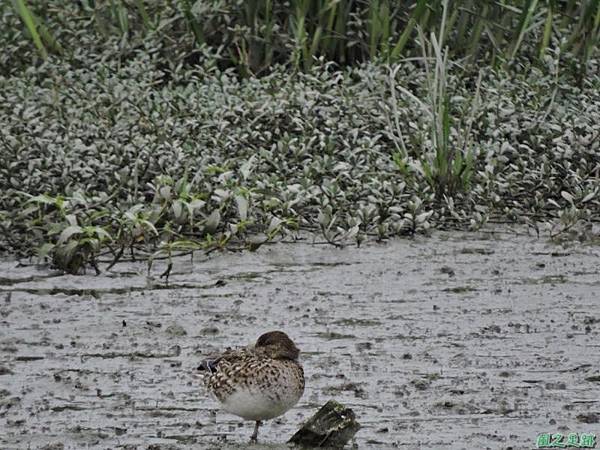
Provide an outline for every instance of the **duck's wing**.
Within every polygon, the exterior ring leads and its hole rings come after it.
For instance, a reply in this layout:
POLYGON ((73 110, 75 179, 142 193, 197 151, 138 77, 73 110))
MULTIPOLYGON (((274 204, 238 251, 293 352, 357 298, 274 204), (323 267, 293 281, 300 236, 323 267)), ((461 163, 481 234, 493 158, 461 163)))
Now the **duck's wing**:
POLYGON ((218 400, 222 402, 235 391, 239 389, 243 389, 253 382, 252 374, 269 364, 269 359, 257 354, 250 349, 228 350, 216 359, 209 359, 203 362, 203 370, 209 371, 204 378, 204 382, 206 386, 218 400))
POLYGON ((210 374, 216 373, 220 368, 229 367, 236 364, 254 357, 254 353, 249 349, 227 349, 225 352, 211 356, 202 361, 197 369, 200 371, 206 371, 210 374))

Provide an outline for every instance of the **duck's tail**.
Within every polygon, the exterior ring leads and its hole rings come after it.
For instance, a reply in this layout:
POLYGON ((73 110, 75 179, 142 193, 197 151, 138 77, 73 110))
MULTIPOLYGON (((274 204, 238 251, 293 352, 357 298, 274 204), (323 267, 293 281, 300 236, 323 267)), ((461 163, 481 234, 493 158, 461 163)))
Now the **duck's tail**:
POLYGON ((215 372, 216 372, 219 359, 206 359, 201 362, 197 369, 199 371, 207 371, 211 374, 215 372))

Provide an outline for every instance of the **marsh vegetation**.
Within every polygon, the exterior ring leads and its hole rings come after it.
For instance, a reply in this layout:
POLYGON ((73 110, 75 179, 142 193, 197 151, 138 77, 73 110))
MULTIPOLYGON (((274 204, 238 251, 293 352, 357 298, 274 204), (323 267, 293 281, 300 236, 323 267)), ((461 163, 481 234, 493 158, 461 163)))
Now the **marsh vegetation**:
POLYGON ((141 258, 150 261, 188 252, 224 249, 251 249, 305 232, 336 246, 442 228, 476 229, 489 222, 521 222, 537 229, 546 227, 558 238, 574 230, 577 237, 588 240, 589 223, 600 219, 600 84, 598 50, 600 7, 599 1, 529 1, 495 2, 418 0, 414 2, 305 0, 195 1, 28 2, 21 0, 2 4, 0 71, 0 245, 4 251, 46 259, 69 273, 113 267, 116 262, 141 258))

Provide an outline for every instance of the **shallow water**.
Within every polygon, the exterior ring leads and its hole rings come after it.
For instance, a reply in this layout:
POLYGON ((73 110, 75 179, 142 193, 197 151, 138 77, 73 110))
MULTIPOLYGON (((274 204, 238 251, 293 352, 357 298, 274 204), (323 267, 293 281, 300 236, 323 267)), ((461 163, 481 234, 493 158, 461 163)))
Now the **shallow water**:
POLYGON ((306 392, 298 405, 279 420, 266 422, 259 437, 271 449, 286 441, 304 420, 331 397, 353 408, 362 427, 353 443, 360 448, 534 448, 536 436, 544 432, 595 432, 600 438, 600 358, 598 334, 600 329, 600 248, 574 243, 565 248, 522 233, 506 230, 492 233, 437 233, 432 237, 340 249, 309 242, 266 246, 254 253, 219 254, 177 259, 168 286, 157 278, 164 268, 155 263, 156 279, 147 278, 145 263, 120 264, 111 274, 60 277, 50 270, 20 266, 6 259, 0 265, 0 448, 41 448, 48 444, 64 444, 64 448, 198 448, 246 448, 253 426, 219 410, 217 403, 203 392, 194 370, 202 355, 229 346, 245 345, 267 330, 284 329, 302 350, 307 382, 306 392))

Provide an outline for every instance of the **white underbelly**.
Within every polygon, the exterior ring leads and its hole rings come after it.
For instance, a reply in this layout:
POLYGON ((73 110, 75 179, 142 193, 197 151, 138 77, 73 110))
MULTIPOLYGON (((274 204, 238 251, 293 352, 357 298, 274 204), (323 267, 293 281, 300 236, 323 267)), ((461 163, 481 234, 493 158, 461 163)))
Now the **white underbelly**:
POLYGON ((297 403, 302 393, 292 390, 282 390, 278 392, 272 392, 268 394, 256 387, 252 386, 247 388, 239 388, 223 401, 223 409, 228 412, 236 415, 248 420, 268 420, 279 416, 283 414, 297 403))

